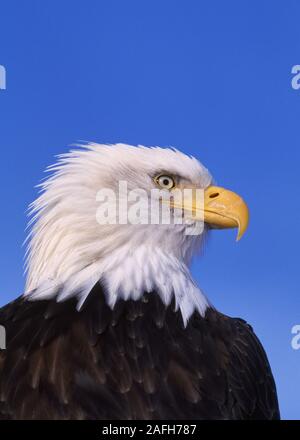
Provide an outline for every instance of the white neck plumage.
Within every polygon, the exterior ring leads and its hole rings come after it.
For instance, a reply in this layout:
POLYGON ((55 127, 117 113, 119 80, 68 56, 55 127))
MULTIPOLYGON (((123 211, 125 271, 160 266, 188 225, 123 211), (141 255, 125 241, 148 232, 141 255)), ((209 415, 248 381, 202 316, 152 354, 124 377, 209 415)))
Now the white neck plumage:
POLYGON ((175 257, 168 255, 158 248, 154 249, 141 244, 132 251, 129 246, 124 246, 103 259, 92 263, 73 274, 67 280, 46 278, 33 290, 25 292, 25 296, 30 300, 54 299, 59 302, 64 301, 72 297, 76 297, 78 302, 77 308, 80 309, 94 286, 98 282, 102 283, 108 305, 113 308, 118 299, 130 300, 128 299, 138 300, 145 292, 152 292, 159 295, 164 304, 169 305, 174 296, 176 306, 181 312, 184 324, 186 325, 191 315, 196 311, 203 317, 209 304, 207 299, 194 282, 186 264, 175 257))

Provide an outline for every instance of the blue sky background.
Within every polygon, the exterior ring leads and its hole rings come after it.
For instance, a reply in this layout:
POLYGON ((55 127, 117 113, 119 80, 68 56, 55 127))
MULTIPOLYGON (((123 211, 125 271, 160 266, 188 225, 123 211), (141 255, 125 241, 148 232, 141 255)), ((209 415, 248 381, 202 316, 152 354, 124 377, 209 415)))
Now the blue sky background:
POLYGON ((242 317, 250 322, 266 348, 277 384, 283 418, 300 418, 300 352, 291 349, 291 326, 300 324, 299 265, 299 241, 300 91, 291 88, 291 67, 300 63, 300 41, 299 37, 300 1, 293 0, 145 1, 69 1, 63 0, 25 1, 1 1, 0 20, 0 63, 7 69, 7 91, 0 90, 0 203, 0 304, 5 303, 22 293, 24 282, 22 265, 26 207, 36 194, 34 187, 43 176, 43 169, 53 161, 53 155, 66 151, 68 144, 80 140, 115 143, 120 141, 135 144, 175 146, 198 157, 212 172, 218 184, 234 189, 245 197, 251 211, 251 222, 248 232, 239 243, 235 243, 235 231, 214 231, 203 256, 194 262, 193 272, 197 281, 217 308, 230 315, 242 317))

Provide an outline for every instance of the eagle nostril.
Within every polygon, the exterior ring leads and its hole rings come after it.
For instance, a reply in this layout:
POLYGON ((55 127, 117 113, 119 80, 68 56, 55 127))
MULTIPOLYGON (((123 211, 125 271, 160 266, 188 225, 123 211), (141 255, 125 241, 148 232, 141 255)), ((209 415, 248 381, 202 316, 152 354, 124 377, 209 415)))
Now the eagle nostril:
POLYGON ((218 194, 220 193, 216 192, 211 194, 210 193, 209 198, 214 198, 220 195, 218 194))

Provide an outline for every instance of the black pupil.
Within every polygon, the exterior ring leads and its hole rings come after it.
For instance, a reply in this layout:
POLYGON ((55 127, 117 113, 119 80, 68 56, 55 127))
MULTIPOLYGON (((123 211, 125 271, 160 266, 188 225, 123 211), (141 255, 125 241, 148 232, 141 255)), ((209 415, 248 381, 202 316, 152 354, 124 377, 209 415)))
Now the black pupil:
POLYGON ((169 179, 164 179, 163 182, 164 185, 167 186, 168 186, 170 182, 169 183, 169 179))

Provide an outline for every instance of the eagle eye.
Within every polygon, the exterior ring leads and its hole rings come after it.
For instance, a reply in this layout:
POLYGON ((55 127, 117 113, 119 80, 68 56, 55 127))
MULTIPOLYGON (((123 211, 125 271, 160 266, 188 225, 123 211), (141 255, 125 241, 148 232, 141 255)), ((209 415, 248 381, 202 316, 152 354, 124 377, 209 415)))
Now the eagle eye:
POLYGON ((165 175, 161 175, 157 177, 156 176, 155 182, 161 187, 168 190, 172 189, 175 185, 175 181, 174 180, 171 176, 165 175))

